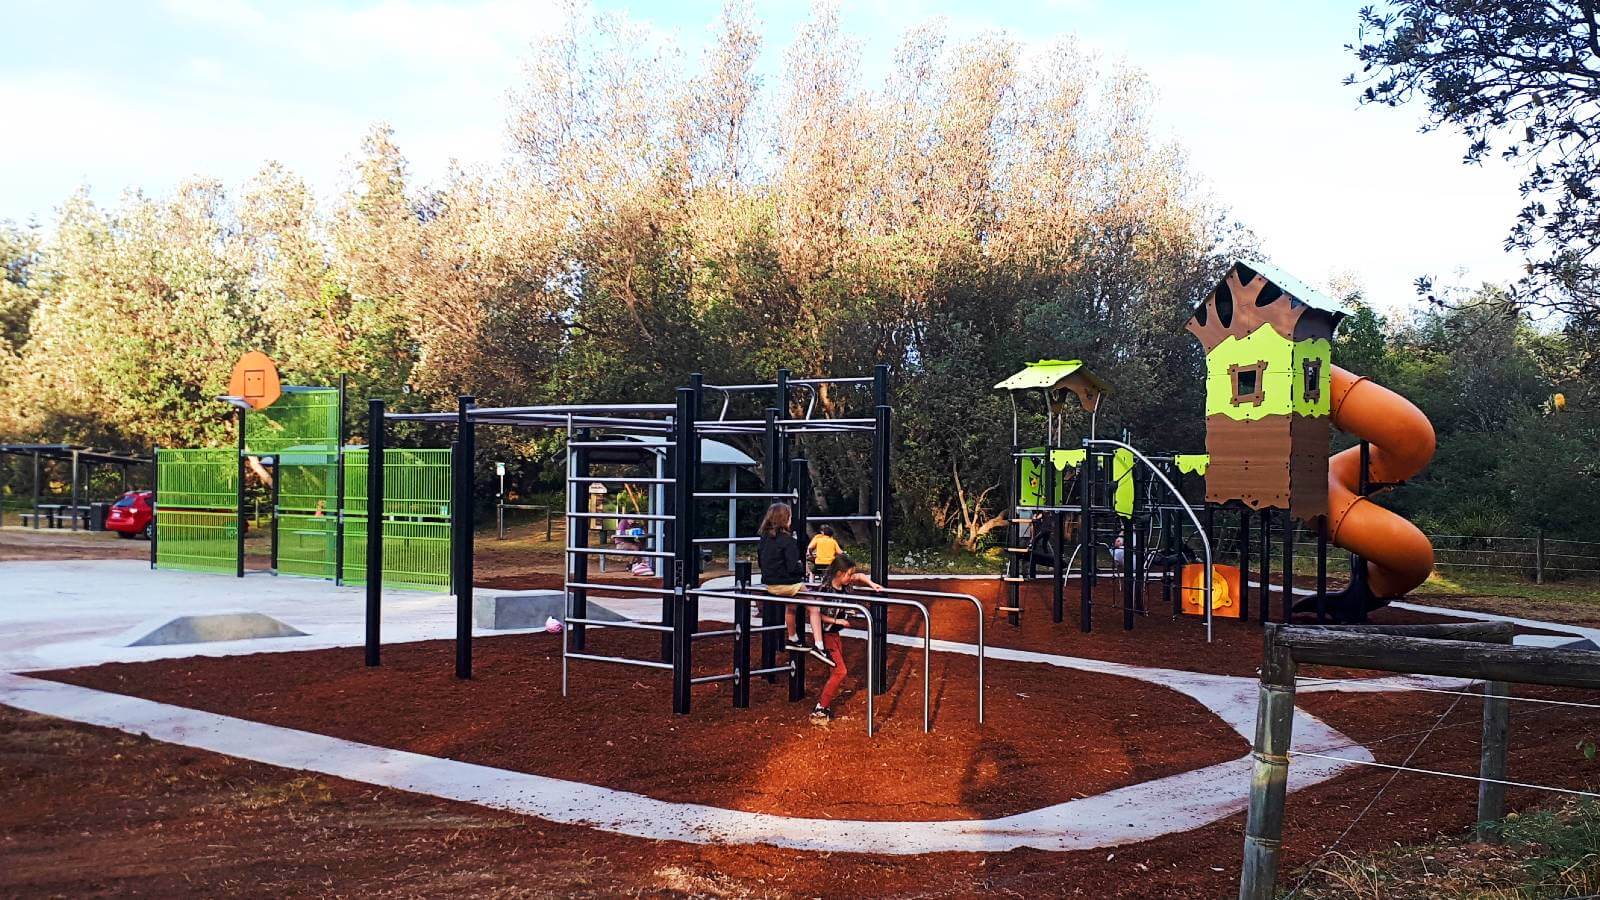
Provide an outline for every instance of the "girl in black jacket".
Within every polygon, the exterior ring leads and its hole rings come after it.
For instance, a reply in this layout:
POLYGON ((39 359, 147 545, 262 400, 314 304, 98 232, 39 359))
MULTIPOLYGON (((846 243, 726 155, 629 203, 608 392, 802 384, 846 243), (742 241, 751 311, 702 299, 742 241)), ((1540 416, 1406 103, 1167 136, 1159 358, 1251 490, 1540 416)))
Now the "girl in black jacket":
MULTIPOLYGON (((758 560, 764 587, 769 594, 786 598, 797 597, 803 586, 805 570, 798 541, 792 532, 792 511, 787 504, 779 502, 770 505, 759 527, 758 560)), ((836 663, 823 646, 821 606, 806 606, 813 644, 807 645, 799 638, 798 605, 785 603, 785 618, 788 635, 785 648, 792 652, 806 652, 831 667, 836 663)))

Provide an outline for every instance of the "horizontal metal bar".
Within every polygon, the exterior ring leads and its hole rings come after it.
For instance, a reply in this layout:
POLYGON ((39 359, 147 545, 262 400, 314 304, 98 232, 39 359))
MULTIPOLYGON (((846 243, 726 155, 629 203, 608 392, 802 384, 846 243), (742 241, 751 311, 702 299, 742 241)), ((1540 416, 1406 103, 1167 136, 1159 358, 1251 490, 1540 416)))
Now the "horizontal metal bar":
POLYGON ((636 585, 608 584, 585 582, 566 582, 566 589, 578 588, 588 590, 600 590, 639 593, 656 596, 672 596, 676 594, 674 590, 657 587, 649 587, 636 585))
POLYGON ((589 519, 635 519, 647 521, 674 521, 677 517, 669 515, 657 514, 627 513, 603 512, 599 513, 589 512, 573 512, 564 514, 570 518, 589 519))
POLYGON ((809 419, 777 419, 777 425, 811 425, 822 424, 845 425, 873 425, 877 421, 872 418, 858 417, 854 418, 831 418, 809 419))
POLYGON ((669 670, 673 668, 673 664, 664 662, 573 652, 569 651, 564 655, 569 659, 574 659, 630 665, 651 668, 669 670))
POLYGON ((620 476, 605 477, 575 476, 567 479, 568 484, 600 483, 605 484, 629 484, 633 483, 650 484, 674 484, 676 479, 650 476, 624 477, 620 476))
POLYGON ((783 665, 764 668, 758 668, 749 670, 749 675, 753 677, 762 675, 783 673, 784 672, 793 672, 793 665, 783 665))
POLYGON ((876 379, 872 376, 855 376, 853 377, 815 378, 793 379, 788 380, 790 384, 820 385, 825 384, 842 384, 871 383, 876 379))
POLYGON ((699 684, 724 681, 737 679, 739 673, 735 672, 731 672, 723 674, 702 676, 691 678, 691 684, 699 684))
POLYGON ((664 632, 670 632, 674 630, 672 626, 641 622, 626 619, 620 620, 604 620, 574 617, 568 617, 566 620, 567 624, 577 624, 628 629, 664 632))
MULTIPOLYGON (((736 635, 740 633, 739 629, 734 628, 732 629, 723 629, 700 632, 696 632, 691 635, 691 639, 696 640, 723 637, 736 635)), ((667 630, 671 630, 670 626, 662 626, 667 630)))
POLYGON ((697 492, 693 496, 698 499, 797 499, 797 494, 792 492, 697 492))
POLYGON ((807 516, 807 522, 834 522, 867 521, 876 522, 881 521, 881 516, 875 514, 871 515, 807 516))
POLYGON ((777 384, 750 384, 728 385, 702 384, 702 388, 728 392, 746 392, 764 390, 777 390, 777 384))
POLYGON ((598 547, 592 548, 567 547, 565 552, 589 555, 600 555, 649 558, 671 558, 673 554, 665 551, 625 550, 598 547))
POLYGON ((697 538, 692 541, 696 544, 714 545, 731 543, 740 544, 759 543, 760 537, 739 536, 735 537, 697 538))
POLYGON ((780 624, 756 626, 750 629, 751 633, 756 634, 787 630, 787 625, 780 624))

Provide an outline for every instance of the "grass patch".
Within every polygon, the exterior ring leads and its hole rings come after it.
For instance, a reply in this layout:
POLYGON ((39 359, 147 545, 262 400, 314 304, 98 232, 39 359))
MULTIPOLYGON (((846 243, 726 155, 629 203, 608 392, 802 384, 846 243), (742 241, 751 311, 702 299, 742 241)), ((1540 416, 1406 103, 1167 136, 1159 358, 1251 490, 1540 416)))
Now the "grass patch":
POLYGON ((1502 844, 1478 844, 1466 836, 1414 846, 1399 847, 1357 857, 1334 853, 1318 863, 1295 896, 1309 900, 1328 898, 1384 898, 1388 900, 1442 900, 1446 898, 1474 898, 1478 900, 1536 900, 1600 895, 1600 802, 1575 799, 1555 808, 1508 816, 1501 828, 1502 844))

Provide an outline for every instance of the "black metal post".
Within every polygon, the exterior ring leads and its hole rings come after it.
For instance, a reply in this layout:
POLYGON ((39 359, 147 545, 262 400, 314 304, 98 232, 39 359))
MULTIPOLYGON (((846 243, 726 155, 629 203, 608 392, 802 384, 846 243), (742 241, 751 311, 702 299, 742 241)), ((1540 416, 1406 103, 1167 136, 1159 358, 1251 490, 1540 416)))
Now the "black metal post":
MULTIPOLYGON (((734 602, 735 630, 733 645, 733 667, 734 677, 732 700, 734 708, 748 708, 750 703, 750 665, 751 601, 737 598, 734 602)), ((741 594, 749 594, 752 572, 751 560, 735 560, 733 570, 736 591, 741 594)))
MULTIPOLYGON (((1248 507, 1240 506, 1239 523, 1236 539, 1238 543, 1240 583, 1240 595, 1239 599, 1241 621, 1247 621, 1250 617, 1250 605, 1251 589, 1249 583, 1252 542, 1251 527, 1251 512, 1248 507)), ((1264 614, 1261 619, 1267 619, 1264 614)))
POLYGON ((1081 505, 1079 526, 1080 550, 1080 631, 1086 633, 1092 630, 1093 573, 1095 566, 1095 549, 1093 541, 1093 520, 1094 512, 1092 498, 1096 467, 1094 452, 1085 442, 1085 455, 1078 478, 1081 487, 1080 498, 1081 505))
MULTIPOLYGON (((1364 623, 1367 619, 1367 599, 1369 592, 1367 563, 1363 557, 1353 553, 1350 556, 1351 573, 1350 589, 1344 592, 1346 608, 1340 611, 1339 618, 1341 622, 1364 623)), ((1359 444, 1359 472, 1358 495, 1365 498, 1370 491, 1370 443, 1362 439, 1359 444)))
POLYGON ((152 571, 157 568, 158 550, 159 519, 158 514, 159 490, 159 445, 152 445, 151 458, 151 519, 149 525, 149 564, 152 571))
MULTIPOLYGON (((789 461, 789 477, 786 483, 796 494, 793 510, 792 528, 800 541, 806 540, 808 512, 807 498, 811 488, 808 463, 806 459, 794 459, 789 461)), ((789 680, 789 700, 796 703, 805 698, 806 653, 791 653, 792 674, 789 680)), ((804 639, 808 619, 803 608, 796 607, 797 633, 804 639)), ((820 634, 809 635, 809 644, 821 645, 824 637, 820 634)))
POLYGON ((1296 541, 1294 518, 1286 511, 1284 518, 1283 557, 1283 570, 1282 579, 1283 587, 1282 610, 1282 622, 1289 623, 1292 619, 1294 600, 1293 580, 1294 576, 1294 553, 1296 541))
MULTIPOLYGON (((764 483, 768 492, 781 491, 778 463, 779 450, 777 425, 778 409, 770 407, 765 410, 765 448, 763 462, 764 483)), ((777 631, 764 631, 761 638, 760 666, 764 671, 775 668, 778 650, 781 645, 782 637, 777 631)), ((765 601, 762 605, 762 626, 782 625, 785 621, 785 611, 782 605, 774 601, 765 601)), ((765 677, 769 683, 776 683, 777 674, 770 671, 765 677)))
MULTIPOLYGON (((1270 508, 1264 507, 1259 511, 1261 532, 1260 539, 1260 570, 1259 574, 1260 592, 1260 606, 1259 619, 1263 624, 1271 620, 1270 587, 1270 567, 1273 548, 1271 534, 1273 523, 1273 514, 1270 508)), ((1247 572, 1243 579, 1248 582, 1247 572)))
POLYGON ((272 506, 272 522, 270 538, 270 563, 269 568, 273 575, 277 575, 280 540, 279 523, 279 507, 281 499, 282 463, 281 453, 273 457, 271 498, 272 506))
POLYGON ((335 469, 336 503, 334 513, 335 530, 334 553, 334 581, 336 585, 342 584, 345 564, 345 505, 346 491, 344 458, 347 439, 346 424, 346 404, 347 376, 341 373, 338 384, 339 414, 336 431, 335 469))
POLYGON ((32 484, 33 528, 37 530, 39 528, 42 472, 41 455, 35 450, 32 454, 32 484))
MULTIPOLYGON (((1013 444, 1011 448, 1011 466, 1007 486, 1008 505, 1007 510, 1005 583, 1007 616, 1010 624, 1016 626, 1020 624, 1020 585, 1023 574, 1022 554, 1018 552, 1022 545, 1021 485, 1023 480, 1022 472, 1027 460, 1021 455, 1024 451, 1019 445, 1013 444)), ((1037 513, 1029 511, 1028 516, 1037 522, 1037 513)))
POLYGON ((1327 602, 1328 516, 1325 514, 1319 517, 1317 535, 1316 615, 1319 623, 1327 621, 1327 602))
POLYGON ((1133 630, 1135 617, 1134 596, 1134 560, 1133 545, 1135 528, 1132 517, 1123 520, 1122 527, 1123 546, 1122 553, 1122 583, 1123 627, 1125 631, 1133 630))
MULTIPOLYGON (((1058 507, 1051 517, 1053 531, 1052 538, 1053 553, 1052 566, 1052 622, 1058 624, 1064 621, 1064 595, 1066 564, 1067 557, 1064 547, 1066 533, 1064 508, 1065 504, 1065 491, 1059 501, 1052 504, 1058 507)), ((1053 465, 1047 456, 1046 463, 1053 465)))
POLYGON ((80 455, 78 449, 72 449, 71 454, 71 489, 70 498, 71 504, 72 530, 77 531, 79 527, 80 488, 79 484, 80 474, 80 455))
POLYGON ((377 666, 380 662, 380 625, 383 572, 383 530, 385 433, 384 400, 369 398, 366 533, 366 565, 365 582, 366 596, 365 661, 367 666, 377 666))
POLYGON ((474 471, 475 453, 475 427, 468 413, 474 405, 474 396, 463 395, 458 398, 457 424, 459 452, 455 457, 456 475, 452 506, 456 526, 452 541, 457 561, 457 571, 454 583, 456 602, 456 650, 455 673, 458 679, 472 678, 473 570, 473 538, 475 487, 474 471))
POLYGON ((246 478, 246 421, 247 411, 241 407, 238 411, 238 426, 236 472, 236 576, 240 578, 244 577, 246 556, 245 543, 247 523, 245 510, 246 494, 245 484, 246 478))
POLYGON ((677 714, 689 714, 691 705, 693 633, 697 624, 697 603, 686 592, 698 587, 694 520, 695 514, 694 488, 696 465, 696 393, 688 387, 677 389, 677 406, 674 424, 673 492, 676 496, 672 567, 675 571, 675 597, 678 608, 672 624, 673 652, 673 711, 677 714))
MULTIPOLYGON (((891 460, 892 408, 885 403, 875 408, 873 468, 874 482, 872 493, 875 521, 871 576, 877 583, 887 586, 890 578, 889 554, 892 511, 891 460)), ((879 695, 885 693, 888 687, 887 670, 887 604, 875 602, 869 605, 873 621, 874 665, 872 690, 879 695)), ((887 397, 887 367, 879 365, 875 370, 875 394, 887 397)))

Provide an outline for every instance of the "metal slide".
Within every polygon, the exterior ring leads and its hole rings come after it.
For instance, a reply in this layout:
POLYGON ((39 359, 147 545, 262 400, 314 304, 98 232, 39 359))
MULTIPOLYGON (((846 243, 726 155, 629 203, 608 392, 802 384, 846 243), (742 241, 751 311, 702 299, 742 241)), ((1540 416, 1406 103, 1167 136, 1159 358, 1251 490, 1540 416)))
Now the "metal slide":
MULTIPOLYGON (((1430 541, 1414 524, 1361 495, 1361 447, 1356 445, 1332 456, 1328 471, 1329 541, 1366 559, 1368 596, 1364 599, 1369 608, 1380 606, 1422 584, 1433 570, 1434 553, 1430 541)), ((1433 427, 1421 410, 1397 393, 1335 365, 1331 369, 1331 414, 1334 427, 1370 442, 1369 488, 1384 489, 1409 479, 1424 469, 1434 455, 1436 444, 1433 427)))

